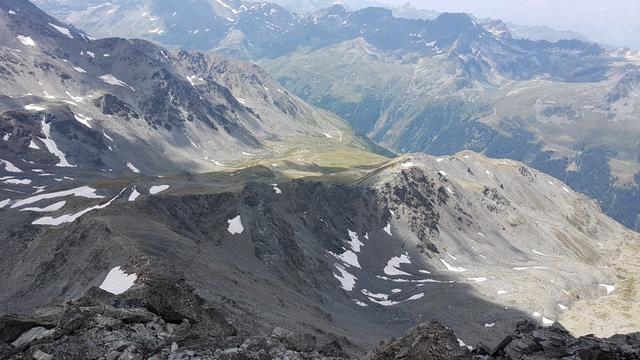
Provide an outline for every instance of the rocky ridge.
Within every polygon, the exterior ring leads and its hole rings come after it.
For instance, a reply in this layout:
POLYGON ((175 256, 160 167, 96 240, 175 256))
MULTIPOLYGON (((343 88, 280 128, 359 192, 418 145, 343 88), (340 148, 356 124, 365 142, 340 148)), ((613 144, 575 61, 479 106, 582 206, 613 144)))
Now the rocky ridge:
MULTIPOLYGON (((307 333, 296 333, 280 327, 275 327, 270 335, 253 335, 231 324, 223 314, 224 305, 209 303, 193 293, 193 289, 181 280, 164 279, 153 283, 153 287, 117 296, 93 287, 83 297, 49 313, 29 318, 10 316, 0 317, 0 359, 29 359, 48 360, 61 358, 68 359, 278 359, 354 359, 345 349, 350 345, 347 339, 334 339, 321 344, 315 335, 307 333)), ((526 321, 518 323, 514 332, 506 337, 493 349, 481 343, 474 347, 466 345, 457 338, 454 332, 436 321, 411 328, 403 337, 382 342, 363 356, 363 360, 484 359, 635 359, 640 358, 640 333, 620 335, 605 339, 589 336, 575 338, 559 325, 545 328, 526 321)))

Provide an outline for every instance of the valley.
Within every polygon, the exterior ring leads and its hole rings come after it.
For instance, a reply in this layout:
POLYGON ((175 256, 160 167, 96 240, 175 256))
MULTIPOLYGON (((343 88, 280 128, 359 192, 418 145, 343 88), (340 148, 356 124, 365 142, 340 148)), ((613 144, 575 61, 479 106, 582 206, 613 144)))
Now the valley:
MULTIPOLYGON (((532 41, 497 35, 465 14, 443 14, 432 20, 395 18, 389 9, 369 8, 352 12, 337 6, 298 16, 277 5, 239 1, 192 1, 178 9, 173 2, 148 0, 81 4, 71 1, 56 10, 74 25, 59 21, 27 0, 7 0, 0 3, 0 242, 0 359, 404 359, 635 358, 640 352, 640 234, 634 232, 639 180, 636 89, 637 59, 630 53, 614 53, 583 41, 532 41), (211 34, 187 44, 184 33, 167 31, 171 17, 178 27, 206 26, 211 34), (148 24, 132 16, 142 11, 148 24)), ((56 7, 57 1, 41 0, 43 8, 56 7)))

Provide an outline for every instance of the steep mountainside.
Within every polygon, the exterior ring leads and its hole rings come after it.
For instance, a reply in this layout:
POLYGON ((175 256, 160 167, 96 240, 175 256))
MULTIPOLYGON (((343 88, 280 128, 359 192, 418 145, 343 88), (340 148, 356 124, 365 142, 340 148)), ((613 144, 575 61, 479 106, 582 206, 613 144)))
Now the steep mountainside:
POLYGON ((288 89, 310 102, 332 111, 346 119, 360 132, 368 134, 371 139, 400 152, 422 151, 438 155, 469 149, 500 158, 505 157, 523 161, 566 182, 573 188, 598 200, 606 212, 630 228, 640 229, 640 186, 637 179, 640 169, 638 81, 640 56, 631 50, 607 51, 594 44, 576 40, 532 41, 519 38, 522 30, 496 20, 478 20, 463 14, 442 14, 432 20, 396 18, 391 10, 371 7, 351 12, 338 5, 306 14, 296 15, 277 5, 266 3, 228 4, 234 14, 226 19, 206 0, 183 3, 140 0, 93 7, 72 2, 61 5, 49 1, 49 8, 92 33, 144 37, 175 47, 213 51, 243 59, 263 59, 263 65, 288 89), (193 12, 196 5, 203 21, 183 15, 193 12))
MULTIPOLYGON (((93 285, 118 294, 133 286, 123 298, 163 294, 163 283, 182 279, 207 301, 212 301, 241 334, 271 334, 275 326, 316 335, 321 343, 337 338, 345 339, 350 353, 361 353, 379 339, 395 336, 414 324, 436 317, 455 330, 464 343, 496 345, 520 319, 530 319, 545 325, 564 320, 576 334, 593 333, 601 335, 638 330, 638 257, 640 238, 600 213, 597 206, 556 180, 516 162, 492 160, 478 154, 467 152, 441 159, 420 155, 402 157, 355 177, 340 169, 325 170, 321 176, 313 176, 316 167, 254 167, 234 172, 104 180, 79 179, 34 195, 16 195, 3 206, 0 233, 6 244, 0 262, 0 302, 3 312, 31 313, 33 309, 79 298, 93 285), (292 174, 305 170, 311 177, 291 179, 292 174)), ((191 336, 179 341, 179 346, 199 347, 191 336)), ((148 309, 167 317, 164 308, 149 304, 148 309)), ((117 303, 141 306, 144 302, 130 300, 117 303)))
POLYGON ((201 171, 219 168, 229 162, 248 160, 260 154, 275 154, 294 147, 309 146, 319 151, 324 147, 365 147, 365 142, 357 139, 347 125, 337 117, 308 105, 285 90, 254 65, 235 62, 213 56, 187 52, 171 53, 146 41, 115 38, 95 40, 81 32, 50 17, 26 1, 11 0, 0 3, 0 78, 4 86, 0 92, 0 135, 0 159, 20 170, 43 169, 50 174, 53 170, 160 173, 183 170, 201 171))
MULTIPOLYGON (((341 120, 294 97, 254 65, 192 52, 171 53, 144 40, 96 39, 45 14, 26 0, 0 2, 0 182, 0 240, 0 329, 0 358, 219 359, 291 359, 350 358, 363 355, 379 340, 398 336, 410 327, 436 318, 458 334, 438 326, 411 331, 405 338, 382 344, 367 356, 382 359, 410 341, 413 345, 402 353, 433 347, 420 339, 440 339, 446 353, 485 357, 487 346, 497 349, 492 356, 557 352, 636 354, 635 335, 622 339, 575 339, 557 328, 541 329, 559 321, 575 334, 606 336, 640 330, 640 236, 601 213, 597 203, 575 192, 560 181, 513 160, 497 160, 469 151, 441 157, 419 154, 390 159, 370 152, 371 145, 357 137, 341 120), (514 343, 502 339, 518 324, 514 343)), ((628 86, 620 86, 618 94, 633 93, 628 86)), ((464 48, 460 39, 449 39, 464 48)))

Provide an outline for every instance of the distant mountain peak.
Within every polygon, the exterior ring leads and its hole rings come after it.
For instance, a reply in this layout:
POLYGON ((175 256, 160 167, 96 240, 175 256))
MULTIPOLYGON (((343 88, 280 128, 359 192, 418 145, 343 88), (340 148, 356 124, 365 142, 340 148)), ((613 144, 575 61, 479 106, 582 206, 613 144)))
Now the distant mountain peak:
POLYGON ((452 30, 457 30, 460 32, 476 31, 479 30, 479 26, 475 21, 469 14, 463 13, 443 13, 439 16, 433 20, 434 23, 446 26, 452 30))

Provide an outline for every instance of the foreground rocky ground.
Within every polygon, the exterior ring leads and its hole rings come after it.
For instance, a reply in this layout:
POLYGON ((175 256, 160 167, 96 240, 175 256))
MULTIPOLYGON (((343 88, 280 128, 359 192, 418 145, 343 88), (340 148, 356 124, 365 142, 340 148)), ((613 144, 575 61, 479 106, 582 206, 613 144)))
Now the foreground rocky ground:
MULTIPOLYGON (((181 280, 163 279, 117 296, 93 287, 80 299, 54 310, 44 311, 31 318, 7 315, 0 317, 0 359, 108 359, 257 359, 343 359, 361 357, 351 352, 351 345, 346 338, 328 339, 308 333, 296 333, 283 328, 274 328, 271 334, 255 334, 242 323, 234 323, 224 315, 230 313, 224 306, 208 302, 193 292, 193 288, 181 280)), ((511 335, 507 336, 498 346, 492 349, 480 344, 472 348, 463 344, 451 330, 436 321, 415 327, 400 338, 382 342, 362 358, 368 360, 417 359, 640 359, 640 333, 620 335, 607 339, 592 337, 574 338, 559 325, 543 328, 523 320, 511 335)))

